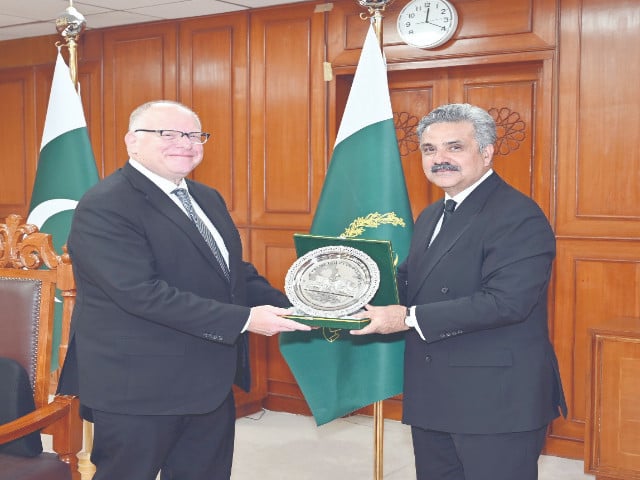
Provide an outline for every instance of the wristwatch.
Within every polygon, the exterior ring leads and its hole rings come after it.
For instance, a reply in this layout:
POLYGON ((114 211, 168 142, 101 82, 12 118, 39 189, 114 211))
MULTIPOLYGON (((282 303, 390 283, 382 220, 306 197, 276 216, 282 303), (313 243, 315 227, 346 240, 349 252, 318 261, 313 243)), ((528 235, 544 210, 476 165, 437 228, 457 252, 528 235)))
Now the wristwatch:
POLYGON ((410 328, 415 328, 417 324, 417 319, 415 315, 415 306, 411 306, 406 308, 405 325, 410 328))

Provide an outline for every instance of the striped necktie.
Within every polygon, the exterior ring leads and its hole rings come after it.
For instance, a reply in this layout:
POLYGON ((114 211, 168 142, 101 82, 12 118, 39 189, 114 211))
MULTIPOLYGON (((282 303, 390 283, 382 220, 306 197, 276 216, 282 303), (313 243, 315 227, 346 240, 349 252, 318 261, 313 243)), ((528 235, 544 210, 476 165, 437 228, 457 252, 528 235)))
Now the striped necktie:
POLYGON ((195 225, 198 230, 213 253, 223 272, 228 282, 230 278, 229 269, 217 244, 212 234, 200 217, 196 214, 187 190, 184 188, 177 188, 170 193, 177 195, 186 211, 189 217, 195 225))

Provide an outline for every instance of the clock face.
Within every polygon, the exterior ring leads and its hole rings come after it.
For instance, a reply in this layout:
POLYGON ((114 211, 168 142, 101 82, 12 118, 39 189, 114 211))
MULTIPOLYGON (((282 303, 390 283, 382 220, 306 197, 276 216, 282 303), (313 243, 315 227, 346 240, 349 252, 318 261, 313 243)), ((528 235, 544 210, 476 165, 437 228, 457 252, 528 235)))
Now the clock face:
POLYGON ((436 1, 430 0, 411 0, 401 11, 397 20, 397 30, 404 43, 420 48, 432 48, 443 44, 452 37, 457 27, 458 18, 456 10, 450 2, 443 0, 436 1))

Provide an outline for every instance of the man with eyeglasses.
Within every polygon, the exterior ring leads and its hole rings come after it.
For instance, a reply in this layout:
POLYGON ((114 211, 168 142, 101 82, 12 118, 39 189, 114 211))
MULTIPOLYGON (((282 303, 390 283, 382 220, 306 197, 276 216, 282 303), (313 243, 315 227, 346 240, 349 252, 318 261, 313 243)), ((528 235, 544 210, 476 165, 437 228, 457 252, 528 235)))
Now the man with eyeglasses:
POLYGON ((185 105, 170 101, 147 102, 132 112, 125 141, 130 159, 126 165, 87 192, 76 208, 68 242, 77 284, 77 300, 73 315, 70 345, 59 384, 61 393, 78 394, 86 417, 94 421, 94 440, 91 459, 96 466, 95 480, 119 479, 154 480, 161 470, 161 479, 198 480, 230 479, 234 443, 235 405, 231 386, 235 382, 247 391, 250 383, 246 331, 270 336, 281 331, 310 330, 307 326, 282 317, 289 312, 287 297, 272 286, 243 258, 240 236, 220 194, 212 188, 186 178, 203 160, 203 145, 211 135, 202 131, 199 117, 185 105))

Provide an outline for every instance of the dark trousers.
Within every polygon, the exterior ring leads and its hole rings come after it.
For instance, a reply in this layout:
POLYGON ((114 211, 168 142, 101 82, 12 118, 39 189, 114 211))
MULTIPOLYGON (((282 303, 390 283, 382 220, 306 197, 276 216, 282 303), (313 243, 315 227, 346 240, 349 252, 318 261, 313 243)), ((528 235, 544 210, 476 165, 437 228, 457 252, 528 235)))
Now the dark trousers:
POLYGON ((486 435, 458 434, 427 430, 412 426, 412 432, 417 480, 537 480, 538 474, 537 463, 544 444, 547 426, 533 431, 486 435))
POLYGON ((233 456, 235 425, 235 405, 231 393, 222 405, 212 412, 206 414, 188 415, 123 415, 93 410, 94 438, 91 460, 97 467, 93 480, 116 480, 121 479, 154 480, 161 469, 161 480, 229 480, 233 456))

